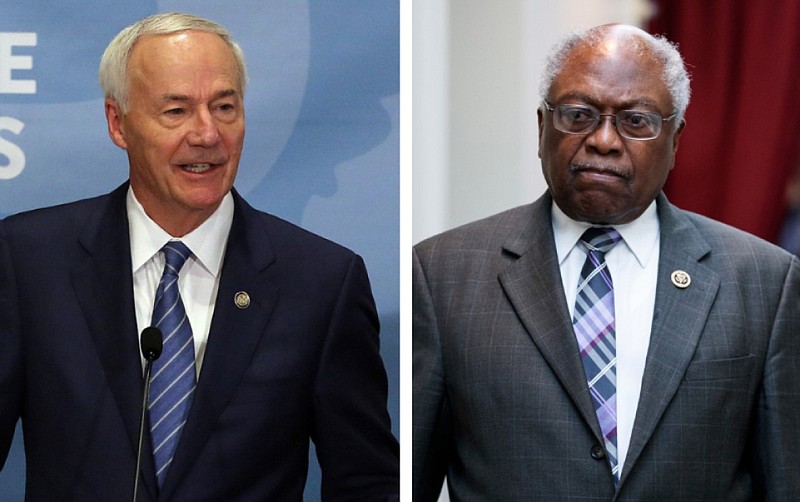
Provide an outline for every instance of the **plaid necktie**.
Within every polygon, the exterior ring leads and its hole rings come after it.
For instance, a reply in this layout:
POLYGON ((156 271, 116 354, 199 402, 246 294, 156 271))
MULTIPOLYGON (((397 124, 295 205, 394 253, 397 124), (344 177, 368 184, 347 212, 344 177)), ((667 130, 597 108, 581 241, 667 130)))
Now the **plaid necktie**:
POLYGON ((153 372, 149 402, 150 425, 154 451, 154 456, 159 486, 163 484, 191 404, 196 381, 193 335, 178 288, 178 273, 192 252, 180 241, 171 241, 162 248, 166 261, 165 267, 156 294, 152 323, 162 331, 164 339, 162 356, 153 363, 153 372))
POLYGON ((577 291, 573 320, 573 324, 590 391, 601 428, 608 457, 616 483, 619 479, 619 468, 617 463, 616 404, 616 355, 614 297, 612 280, 605 262, 605 255, 621 238, 620 234, 612 228, 591 227, 582 236, 580 242, 587 250, 587 258, 582 269, 577 291))

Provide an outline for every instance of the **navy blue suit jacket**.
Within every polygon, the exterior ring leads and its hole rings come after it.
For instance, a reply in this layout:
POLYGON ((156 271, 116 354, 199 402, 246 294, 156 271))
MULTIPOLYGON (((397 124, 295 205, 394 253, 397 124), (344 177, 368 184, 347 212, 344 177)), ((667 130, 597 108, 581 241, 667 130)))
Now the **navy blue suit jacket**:
MULTIPOLYGON (((387 379, 379 354, 378 320, 363 260, 353 252, 253 208, 234 192, 235 208, 207 349, 192 408, 164 487, 158 493, 149 435, 146 439, 139 500, 301 500, 307 472, 309 438, 313 439, 323 474, 323 499, 385 500, 398 494, 398 448, 386 409, 387 379), (234 295, 246 291, 252 302, 245 310, 235 306, 234 295)), ((0 224, 0 459, 5 459, 18 417, 22 418, 27 465, 26 496, 28 500, 122 501, 131 498, 143 384, 134 307, 128 227, 125 205, 126 184, 104 196, 9 217, 0 224)))

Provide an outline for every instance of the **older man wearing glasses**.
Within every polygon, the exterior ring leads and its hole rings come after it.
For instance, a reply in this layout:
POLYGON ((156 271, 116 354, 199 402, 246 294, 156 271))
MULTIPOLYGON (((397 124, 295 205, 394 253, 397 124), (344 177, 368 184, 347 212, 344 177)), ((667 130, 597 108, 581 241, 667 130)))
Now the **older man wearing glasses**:
POLYGON ((435 500, 445 475, 452 500, 800 500, 800 263, 791 255, 754 237, 671 205, 661 191, 674 162, 690 94, 689 79, 681 56, 669 41, 629 26, 608 25, 569 36, 552 49, 542 81, 538 148, 549 190, 535 202, 447 232, 418 244, 414 249, 413 316, 413 462, 414 501, 435 500))

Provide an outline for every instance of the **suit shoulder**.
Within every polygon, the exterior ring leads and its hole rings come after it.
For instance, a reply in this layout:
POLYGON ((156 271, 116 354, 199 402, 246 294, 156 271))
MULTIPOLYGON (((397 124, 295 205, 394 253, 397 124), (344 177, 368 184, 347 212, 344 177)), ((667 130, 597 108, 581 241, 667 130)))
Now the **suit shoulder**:
POLYGON ((419 253, 423 253, 437 249, 456 249, 460 250, 498 248, 511 236, 519 232, 520 228, 530 223, 533 217, 533 204, 526 204, 468 223, 459 226, 428 238, 415 245, 415 250, 419 253))
POLYGON ((309 254, 318 254, 331 257, 352 258, 356 253, 350 249, 325 237, 305 229, 293 223, 267 212, 250 207, 251 213, 268 236, 274 247, 302 255, 309 254))
POLYGON ((108 198, 110 194, 104 194, 98 196, 32 209, 9 215, 3 221, 15 223, 18 221, 30 221, 38 219, 58 218, 75 213, 82 213, 101 206, 108 198))
POLYGON ((73 232, 83 228, 87 225, 89 219, 102 213, 110 199, 110 193, 98 196, 46 207, 29 210, 10 215, 3 219, 3 224, 6 234, 27 235, 31 236, 40 235, 47 235, 52 236, 65 232, 73 232))
POLYGON ((755 258, 768 258, 788 264, 793 258, 792 254, 778 246, 748 232, 699 214, 684 210, 680 210, 697 230, 707 239, 713 251, 723 250, 730 253, 735 250, 745 250, 755 258))

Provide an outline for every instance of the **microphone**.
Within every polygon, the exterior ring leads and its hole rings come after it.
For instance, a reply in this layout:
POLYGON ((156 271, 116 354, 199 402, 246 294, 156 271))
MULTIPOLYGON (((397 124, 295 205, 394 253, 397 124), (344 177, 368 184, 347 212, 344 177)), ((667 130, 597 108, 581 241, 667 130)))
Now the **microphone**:
POLYGON ((163 349, 163 335, 159 328, 150 326, 144 329, 141 335, 141 350, 143 355, 147 362, 152 362, 159 358, 163 349))
POLYGON ((136 502, 138 492, 141 464, 141 459, 143 439, 150 385, 150 378, 152 366, 152 362, 160 357, 163 349, 163 335, 160 329, 151 326, 144 329, 141 334, 141 352, 145 359, 144 385, 144 389, 136 460, 136 465, 133 494, 133 501, 136 502))

